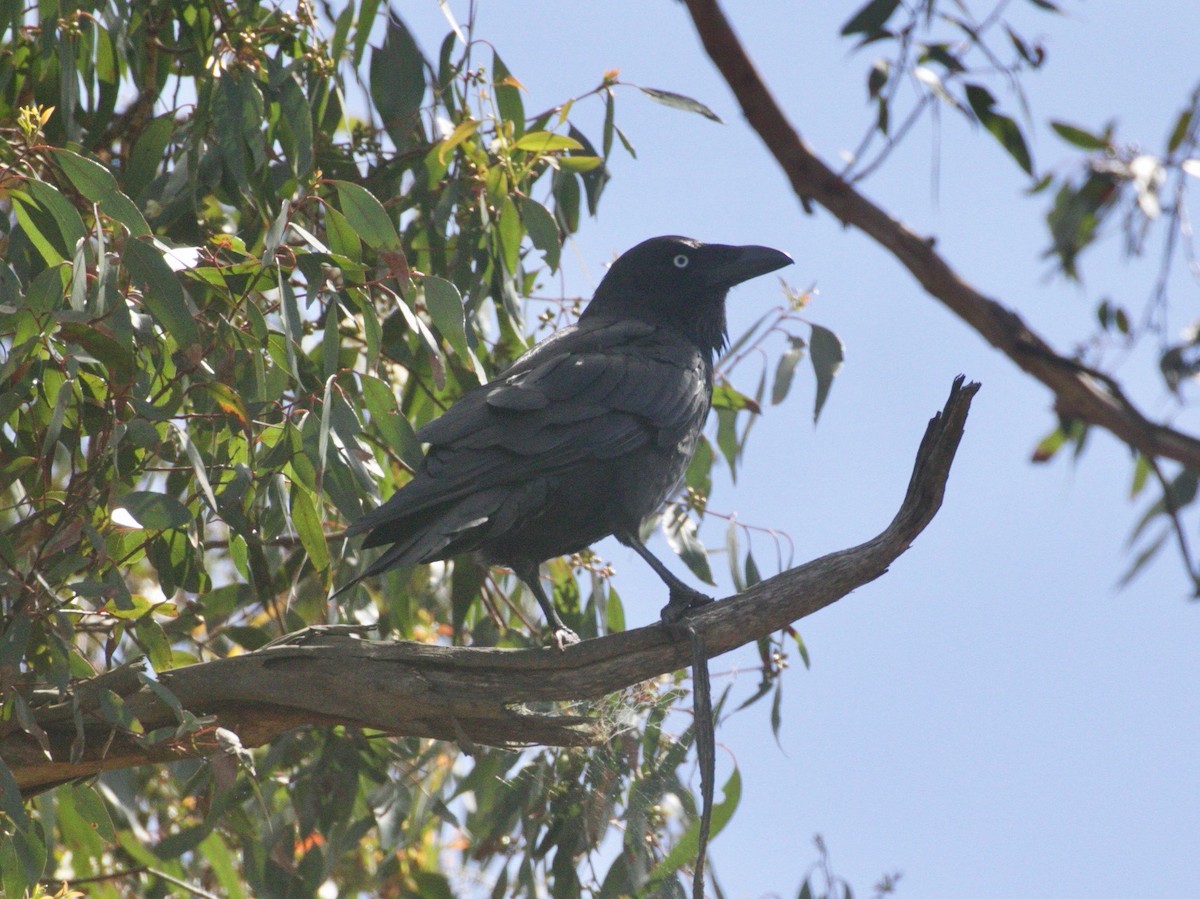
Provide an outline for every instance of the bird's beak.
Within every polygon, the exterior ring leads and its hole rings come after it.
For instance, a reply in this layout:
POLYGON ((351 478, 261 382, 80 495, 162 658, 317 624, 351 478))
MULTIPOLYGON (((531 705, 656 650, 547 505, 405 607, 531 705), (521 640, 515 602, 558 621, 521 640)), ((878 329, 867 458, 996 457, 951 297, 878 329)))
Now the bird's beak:
POLYGON ((710 285, 714 287, 727 288, 794 263, 792 258, 784 252, 768 247, 752 245, 746 246, 737 246, 711 245, 705 249, 713 251, 712 263, 706 270, 710 285))

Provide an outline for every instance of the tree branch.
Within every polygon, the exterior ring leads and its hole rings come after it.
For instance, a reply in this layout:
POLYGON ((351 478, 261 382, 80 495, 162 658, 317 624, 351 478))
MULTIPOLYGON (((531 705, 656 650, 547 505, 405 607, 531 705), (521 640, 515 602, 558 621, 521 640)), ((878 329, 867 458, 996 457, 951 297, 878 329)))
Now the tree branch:
MULTIPOLYGON (((149 745, 115 729, 96 714, 103 689, 117 692, 146 731, 177 726, 177 717, 131 667, 121 668, 78 686, 72 697, 32 710, 49 743, 49 758, 32 735, 13 729, 0 736, 0 756, 26 795, 104 770, 230 751, 229 730, 246 746, 260 745, 297 726, 343 724, 377 729, 387 733, 493 745, 595 745, 612 737, 608 725, 600 718, 540 710, 537 705, 590 701, 690 664, 691 641, 658 624, 582 642, 563 651, 451 647, 357 640, 338 630, 309 632, 255 652, 163 672, 158 676, 188 712, 213 718, 210 727, 178 740, 149 745), (76 708, 82 713, 82 742, 76 723, 76 708)), ((711 658, 750 643, 824 607, 885 573, 937 513, 977 383, 965 384, 957 377, 945 406, 927 425, 905 498, 889 527, 869 541, 784 572, 730 598, 704 607, 689 617, 711 658)))
POLYGON ((1106 429, 1131 447, 1148 456, 1169 458, 1200 470, 1200 440, 1147 419, 1125 396, 1117 383, 1107 376, 1059 354, 1014 312, 970 286, 934 249, 934 240, 917 235, 846 183, 814 153, 791 125, 765 85, 715 0, 684 0, 707 53, 730 86, 747 119, 781 167, 807 210, 815 200, 844 223, 862 230, 900 261, 932 297, 940 301, 1025 371, 1053 391, 1058 412, 1106 429))

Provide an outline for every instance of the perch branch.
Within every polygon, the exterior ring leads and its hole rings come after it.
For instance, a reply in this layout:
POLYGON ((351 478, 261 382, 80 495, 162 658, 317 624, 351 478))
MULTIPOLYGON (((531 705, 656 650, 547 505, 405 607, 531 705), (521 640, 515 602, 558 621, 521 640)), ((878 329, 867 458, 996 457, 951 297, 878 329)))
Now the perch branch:
MULTIPOLYGON (((104 770, 220 753, 233 731, 244 746, 258 746, 297 726, 342 724, 377 729, 386 733, 494 745, 596 745, 612 735, 598 719, 544 710, 546 704, 592 700, 689 665, 691 642, 658 624, 582 642, 561 652, 549 649, 509 650, 358 640, 343 631, 315 632, 250 653, 162 672, 158 676, 188 712, 211 718, 211 726, 179 740, 146 746, 131 735, 116 732, 95 713, 102 687, 118 693, 147 732, 178 724, 172 710, 132 671, 122 669, 76 687, 75 699, 36 706, 33 713, 48 739, 49 757, 30 734, 14 730, 0 736, 0 754, 26 795, 104 770), (83 742, 78 742, 75 707, 83 713, 83 742)), ((711 658, 750 643, 824 607, 883 574, 937 513, 977 383, 964 384, 961 375, 954 383, 944 409, 931 419, 919 448, 907 493, 893 521, 877 536, 856 547, 835 552, 770 578, 735 596, 704 607, 689 617, 711 658)))

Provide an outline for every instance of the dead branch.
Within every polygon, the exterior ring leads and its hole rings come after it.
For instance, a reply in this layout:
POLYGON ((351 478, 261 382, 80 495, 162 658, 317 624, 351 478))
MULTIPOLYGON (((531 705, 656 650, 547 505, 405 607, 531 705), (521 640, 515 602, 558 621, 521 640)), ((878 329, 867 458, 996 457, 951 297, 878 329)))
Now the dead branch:
MULTIPOLYGON (((391 734, 453 740, 469 745, 595 745, 612 736, 599 718, 563 714, 554 704, 592 700, 689 665, 690 641, 657 624, 555 650, 506 650, 358 640, 343 633, 317 631, 307 639, 161 673, 158 678, 190 713, 212 717, 211 727, 183 739, 149 745, 129 734, 117 732, 96 713, 102 688, 116 692, 147 731, 177 725, 176 715, 131 669, 123 668, 79 685, 71 698, 33 709, 48 742, 49 755, 30 734, 14 730, 0 736, 0 754, 26 795, 105 770, 226 752, 231 730, 245 746, 256 746, 301 725, 354 725, 391 734)), ((828 605, 883 574, 932 519, 939 507, 972 399, 980 386, 957 378, 943 410, 930 421, 919 448, 907 493, 893 521, 874 539, 788 570, 737 595, 703 608, 690 618, 712 657, 764 637, 828 605)))
POLYGON ((933 239, 916 234, 846 183, 812 151, 786 118, 756 70, 716 0, 684 0, 707 53, 729 85, 749 122, 782 168, 806 209, 816 201, 843 222, 864 232, 900 261, 924 288, 1023 369, 1054 392, 1057 411, 1108 430, 1131 447, 1151 458, 1163 456, 1200 470, 1200 439, 1148 420, 1127 398, 1113 379, 1060 354, 1026 324, 1018 314, 970 286, 935 250, 933 239))

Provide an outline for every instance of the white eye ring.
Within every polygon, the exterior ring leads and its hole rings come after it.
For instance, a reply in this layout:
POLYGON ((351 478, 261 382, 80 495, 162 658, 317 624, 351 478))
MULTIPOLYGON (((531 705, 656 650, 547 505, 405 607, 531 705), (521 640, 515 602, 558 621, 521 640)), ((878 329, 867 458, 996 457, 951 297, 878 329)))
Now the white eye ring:
POLYGON ((673 262, 674 266, 679 269, 683 269, 687 267, 690 261, 689 257, 684 254, 679 254, 674 257, 673 262))

